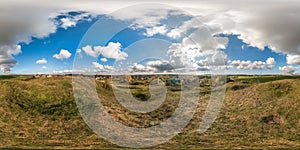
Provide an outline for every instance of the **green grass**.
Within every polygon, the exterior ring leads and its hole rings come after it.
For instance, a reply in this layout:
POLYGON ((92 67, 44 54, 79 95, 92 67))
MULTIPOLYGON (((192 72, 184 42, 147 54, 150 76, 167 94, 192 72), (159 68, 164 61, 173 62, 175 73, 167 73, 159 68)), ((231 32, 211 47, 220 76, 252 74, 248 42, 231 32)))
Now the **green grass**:
POLYGON ((0 80, 10 79, 17 78, 15 76, 0 76, 0 80))
MULTIPOLYGON (((200 85, 201 96, 198 105, 197 111, 189 124, 183 131, 168 142, 152 148, 163 149, 195 148, 202 149, 229 149, 238 148, 245 149, 254 148, 263 149, 286 148, 300 148, 300 114, 299 110, 300 106, 300 81, 298 77, 288 76, 268 76, 258 77, 244 76, 237 79, 233 82, 227 84, 226 95, 223 106, 216 120, 208 131, 201 134, 197 132, 200 123, 210 97, 210 88, 209 80, 200 85), (269 116, 276 116, 275 125, 272 121, 267 122, 269 116)), ((88 127, 80 116, 73 95, 72 84, 71 78, 67 77, 60 77, 31 79, 16 76, 10 77, 1 77, 0 84, 0 148, 105 148, 118 148, 118 146, 112 144, 98 136, 88 127)), ((155 126, 171 116, 177 107, 180 97, 180 93, 177 86, 173 87, 170 85, 167 87, 168 91, 165 102, 156 110, 145 114, 130 111, 120 105, 116 99, 108 81, 103 82, 97 81, 97 90, 102 103, 105 107, 110 115, 119 122, 130 127, 139 127, 141 128, 155 126)), ((138 82, 140 84, 132 85, 130 90, 136 97, 140 97, 136 94, 150 94, 147 87, 138 82)))
POLYGON ((244 77, 246 76, 241 76, 236 79, 236 81, 241 81, 253 83, 262 83, 274 81, 288 79, 300 79, 300 76, 283 76, 275 75, 273 76, 248 76, 244 77))

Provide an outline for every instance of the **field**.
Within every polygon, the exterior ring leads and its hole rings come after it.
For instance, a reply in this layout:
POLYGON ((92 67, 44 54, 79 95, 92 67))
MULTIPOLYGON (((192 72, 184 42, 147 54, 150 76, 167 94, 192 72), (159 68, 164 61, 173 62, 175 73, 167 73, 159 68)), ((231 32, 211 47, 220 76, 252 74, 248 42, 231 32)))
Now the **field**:
MULTIPOLYGON (((211 82, 209 77, 201 78, 200 91, 201 94, 197 110, 189 124, 182 132, 166 143, 153 147, 159 149, 197 148, 201 149, 264 148, 288 148, 295 149, 300 148, 300 77, 296 76, 229 76, 235 80, 227 83, 226 93, 224 102, 218 117, 211 127, 204 133, 199 133, 198 128, 210 97, 211 82)), ((85 123, 81 117, 76 105, 73 94, 72 81, 72 77, 68 76, 57 76, 49 78, 33 78, 30 76, 0 76, 0 148, 104 148, 121 148, 103 139, 93 132, 85 123)), ((120 105, 116 99, 112 90, 110 79, 96 79, 97 91, 102 102, 110 116, 125 125, 133 127, 145 128, 157 125, 164 120, 172 115, 178 104, 181 92, 179 83, 169 83, 169 78, 164 77, 163 83, 167 86, 167 95, 165 101, 157 110, 144 114, 130 111, 120 105)), ((148 88, 149 80, 155 77, 151 77, 146 80, 138 80, 132 79, 129 88, 134 97, 142 101, 146 101, 150 96, 148 88)))

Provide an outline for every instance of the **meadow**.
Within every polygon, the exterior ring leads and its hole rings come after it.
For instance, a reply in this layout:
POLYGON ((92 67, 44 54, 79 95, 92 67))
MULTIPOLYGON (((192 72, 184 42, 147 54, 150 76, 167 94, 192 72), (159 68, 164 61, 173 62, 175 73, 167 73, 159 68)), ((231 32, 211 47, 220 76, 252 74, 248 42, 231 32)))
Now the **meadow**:
MULTIPOLYGON (((227 83, 226 93, 223 105, 217 119, 205 133, 199 133, 198 128, 210 97, 211 82, 209 78, 201 79, 200 88, 201 94, 196 112, 190 122, 183 131, 168 142, 151 148, 163 149, 186 148, 211 149, 226 149, 239 148, 243 149, 256 148, 272 149, 283 148, 295 149, 300 148, 300 85, 300 76, 229 76, 235 80, 227 83)), ((107 141, 96 134, 85 124, 79 112, 73 95, 72 80, 72 76, 56 76, 49 78, 33 78, 30 76, 0 76, 0 148, 101 148, 120 148, 120 147, 107 141)), ((164 120, 172 115, 178 104, 181 92, 179 84, 174 84, 168 83, 166 78, 165 86, 167 84, 167 95, 165 100, 161 106, 156 110, 145 114, 133 112, 121 106, 115 98, 109 79, 95 79, 98 95, 110 116, 125 125, 133 127, 145 128, 157 125, 164 120)), ((134 97, 142 101, 146 101, 150 97, 148 87, 149 81, 139 80, 132 80, 129 87, 134 97)))

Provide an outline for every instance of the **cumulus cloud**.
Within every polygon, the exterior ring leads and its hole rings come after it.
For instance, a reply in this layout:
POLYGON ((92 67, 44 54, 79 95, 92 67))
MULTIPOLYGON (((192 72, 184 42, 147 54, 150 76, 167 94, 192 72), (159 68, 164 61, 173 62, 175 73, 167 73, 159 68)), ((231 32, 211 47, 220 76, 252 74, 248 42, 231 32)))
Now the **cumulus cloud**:
POLYGON ((168 36, 175 39, 186 35, 187 34, 189 33, 187 32, 193 29, 197 29, 205 27, 206 25, 202 22, 196 17, 194 17, 190 19, 191 20, 186 21, 180 26, 171 30, 167 33, 167 37, 168 36))
MULTIPOLYGON (((259 3, 262 5, 267 7, 257 7, 259 4, 254 2, 245 7, 241 4, 237 3, 230 6, 222 6, 224 10, 219 10, 211 14, 207 14, 203 17, 199 16, 198 18, 207 24, 214 34, 234 34, 239 35, 239 38, 249 45, 256 47, 262 50, 266 47, 270 47, 273 51, 291 55, 300 55, 300 43, 299 39, 300 31, 298 30, 300 23, 299 8, 299 4, 287 4, 283 5, 276 3, 269 4, 266 2, 259 3), (227 8, 231 8, 232 9, 225 10, 227 8), (237 5, 241 8, 236 8, 237 5)), ((199 12, 199 15, 204 15, 199 12)))
MULTIPOLYGON (((48 0, 41 2, 30 0, 25 0, 21 1, 0 1, 0 8, 1 12, 0 19, 1 24, 0 29, 0 47, 1 51, 0 57, 2 57, 2 60, 0 63, 0 67, 2 71, 9 72, 14 66, 17 62, 12 56, 21 52, 15 51, 14 53, 8 52, 17 48, 20 43, 29 43, 32 41, 32 37, 38 38, 42 38, 46 37, 50 34, 56 32, 58 26, 53 18, 57 17, 62 12, 74 10, 74 8, 70 8, 66 5, 61 3, 54 3, 48 0), (3 59, 5 57, 5 62, 3 59)), ((82 18, 76 18, 70 21, 78 21, 82 18)), ((64 25, 65 28, 69 25, 64 25)))
POLYGON ((168 61, 162 60, 158 60, 154 61, 148 61, 146 64, 148 68, 155 68, 155 71, 158 72, 164 72, 173 70, 174 68, 168 61))
POLYGON ((166 27, 161 21, 167 18, 171 9, 171 8, 161 5, 160 6, 156 5, 154 7, 150 5, 141 5, 137 7, 131 7, 128 10, 110 14, 111 15, 116 19, 119 19, 125 21, 131 21, 130 28, 134 29, 143 29, 147 31, 144 34, 145 36, 150 37, 157 34, 163 34, 167 33, 167 29, 166 27))
POLYGON ((128 56, 128 54, 124 52, 121 51, 121 47, 122 47, 121 43, 117 42, 118 43, 110 42, 109 42, 107 46, 94 46, 93 48, 89 45, 86 46, 81 49, 88 55, 94 57, 98 57, 100 55, 105 56, 103 57, 115 59, 118 61, 121 60, 125 60, 128 56))
POLYGON ((121 51, 121 44, 119 42, 115 43, 114 42, 110 42, 107 46, 95 46, 94 49, 97 53, 98 51, 100 55, 101 53, 104 57, 108 58, 112 58, 118 60, 116 61, 121 60, 125 60, 128 55, 124 52, 121 51))
MULTIPOLYGON (((165 32, 163 28, 165 19, 170 14, 170 10, 166 10, 159 8, 145 9, 145 7, 139 7, 117 16, 111 15, 117 19, 125 20, 133 22, 132 28, 141 28, 146 29, 146 35, 165 34, 171 37, 176 38, 182 37, 182 33, 189 35, 193 28, 201 28, 201 26, 196 24, 194 18, 199 20, 210 29, 212 35, 224 34, 235 34, 247 44, 262 49, 266 46, 270 47, 274 51, 281 52, 290 56, 287 60, 288 64, 299 64, 299 62, 292 58, 300 55, 300 32, 299 28, 300 24, 300 6, 298 1, 289 1, 289 3, 262 1, 257 0, 244 2, 236 1, 230 1, 225 3, 218 0, 210 1, 194 1, 189 3, 177 1, 172 3, 173 6, 184 9, 195 16, 178 27, 177 31, 173 30, 165 32)), ((144 2, 145 1, 131 1, 127 2, 123 1, 85 1, 75 0, 71 2, 67 0, 62 0, 58 3, 48 0, 38 2, 31 0, 23 0, 21 1, 0 1, 0 7, 1 13, 0 20, 1 24, 0 31, 0 47, 7 46, 7 49, 14 49, 21 42, 29 43, 33 37, 39 38, 43 38, 56 31, 57 27, 65 28, 75 26, 78 19, 70 17, 61 20, 60 24, 48 18, 55 18, 63 12, 72 11, 86 11, 97 14, 110 14, 111 12, 120 8, 144 2)), ((225 46, 226 38, 216 38, 217 44, 201 47, 202 50, 206 47, 216 48, 225 46)), ((9 70, 13 67, 15 63, 0 63, 1 68, 8 68, 0 70, 9 70)), ((7 50, 1 53, 2 60, 5 57, 13 60, 13 54, 7 54, 7 50)), ((154 1, 163 4, 168 4, 170 1, 154 1)), ((179 57, 178 55, 173 57, 179 57)))
POLYGON ((265 62, 259 61, 249 62, 251 61, 241 61, 240 65, 236 68, 238 69, 253 70, 260 70, 264 68, 265 66, 265 62))
POLYGON ((247 60, 249 61, 239 60, 235 60, 231 61, 230 66, 231 64, 231 67, 239 69, 248 70, 257 70, 268 69, 272 69, 276 63, 275 59, 271 57, 270 57, 265 61, 267 62, 259 61, 252 61, 254 62, 247 60))
POLYGON ((289 64, 293 64, 300 65, 300 55, 287 55, 287 62, 285 63, 289 64))
POLYGON ((282 66, 284 67, 279 67, 279 70, 286 74, 292 74, 298 69, 296 67, 292 66, 282 66))
POLYGON ((70 70, 72 69, 58 70, 53 70, 52 72, 55 74, 88 74, 92 75, 90 74, 95 74, 96 71, 94 70, 89 69, 91 68, 85 68, 81 69, 74 69, 70 70))
MULTIPOLYGON (((89 45, 88 45, 84 47, 83 46, 82 50, 87 54, 90 56, 94 57, 98 57, 99 53, 93 50, 93 48, 89 45)), ((81 49, 78 50, 79 51, 81 52, 81 49)))
POLYGON ((135 63, 131 66, 129 66, 129 70, 132 72, 139 72, 156 73, 162 73, 169 72, 175 69, 168 61, 164 60, 152 60, 147 62, 143 65, 144 64, 135 63))
POLYGON ((21 46, 19 45, 15 46, 0 46, 0 70, 5 73, 10 72, 13 67, 14 67, 17 62, 17 61, 14 60, 13 56, 16 55, 20 54, 21 52, 21 46))
POLYGON ((209 31, 205 28, 201 28, 191 34, 189 37, 183 38, 181 43, 174 43, 169 47, 168 54, 170 58, 170 64, 176 68, 189 67, 193 66, 201 60, 203 60, 203 57, 206 58, 219 55, 221 57, 217 58, 220 60, 214 60, 210 61, 211 65, 217 63, 212 61, 218 61, 220 64, 222 61, 224 66, 224 60, 228 57, 220 50, 224 48, 228 41, 226 38, 218 37, 213 37, 209 31), (221 56, 218 54, 222 54, 222 56, 221 56))
POLYGON ((270 57, 266 60, 266 64, 274 66, 276 63, 275 59, 271 57, 270 57))
MULTIPOLYGON (((244 5, 243 3, 236 1, 231 1, 227 3, 218 2, 214 1, 207 2, 200 1, 189 3, 191 4, 177 2, 175 5, 186 10, 194 16, 189 20, 185 21, 182 25, 166 32, 166 35, 172 38, 183 38, 187 36, 192 37, 193 32, 198 30, 200 28, 207 27, 211 32, 210 34, 214 37, 220 34, 233 34, 238 35, 239 39, 251 46, 256 47, 262 50, 266 47, 270 48, 274 51, 279 53, 288 54, 289 58, 287 58, 289 64, 300 64, 298 57, 300 54, 300 30, 298 30, 300 23, 300 15, 299 2, 294 1, 290 3, 285 4, 277 2, 271 4, 267 1, 252 1, 244 5)), ((215 39, 217 47, 206 43, 203 49, 218 49, 215 47, 224 48, 228 39, 219 37, 215 39)), ((153 24, 157 26, 163 26, 162 19, 154 16, 152 19, 153 24)), ((201 35, 205 40, 205 35, 197 33, 194 37, 201 35)), ((161 16, 165 16, 165 12, 161 12, 161 16)), ((202 40, 200 45, 204 44, 202 40)), ((212 41, 211 39, 206 41, 212 41)), ((180 46, 178 43, 176 46, 180 46)), ((267 64, 271 66, 273 65, 267 64)))
MULTIPOLYGON (((203 63, 204 63, 204 59, 222 53, 221 49, 225 49, 228 42, 228 39, 225 37, 221 37, 216 35, 208 28, 206 24, 205 24, 196 17, 192 17, 190 20, 186 21, 180 26, 169 31, 166 35, 172 38, 182 38, 181 43, 174 43, 169 47, 168 54, 170 58, 170 63, 176 68, 189 67, 194 66, 199 67, 195 64, 203 63)), ((227 58, 226 54, 220 58, 223 62, 227 58)), ((209 63, 212 65, 214 62, 210 61, 209 63)))
POLYGON ((53 70, 53 73, 56 74, 73 74, 82 73, 86 73, 86 70, 53 70))
POLYGON ((59 20, 62 22, 61 27, 65 29, 69 28, 67 27, 72 27, 76 25, 76 22, 69 18, 63 18, 59 20))
POLYGON ((141 65, 143 64, 134 63, 133 65, 128 67, 131 72, 140 72, 153 73, 157 71, 155 68, 149 66, 141 65))
POLYGON ((51 5, 47 6, 43 5, 34 4, 30 7, 25 1, 19 2, 11 2, 5 1, 7 2, 0 1, 1 18, 0 16, 1 26, 0 30, 1 36, 0 41, 0 45, 5 45, 9 46, 16 45, 20 42, 24 42, 27 43, 31 41, 31 37, 35 37, 40 38, 44 37, 56 31, 56 27, 55 23, 49 20, 50 16, 55 12, 52 7, 51 9, 47 8, 52 6, 51 5))
POLYGON ((273 57, 269 57, 266 61, 266 69, 271 69, 275 66, 276 62, 274 58, 273 57))
POLYGON ((46 64, 47 62, 47 61, 44 57, 43 59, 38 60, 37 59, 36 64, 46 64))
POLYGON ((201 67, 205 66, 209 67, 209 66, 213 67, 211 66, 223 66, 227 65, 228 60, 227 56, 224 52, 220 51, 212 55, 208 56, 205 57, 205 59, 199 60, 196 62, 198 66, 203 66, 201 67))
POLYGON ((91 21, 94 16, 90 13, 86 12, 61 12, 57 17, 52 20, 60 27, 66 29, 70 27, 74 27, 76 26, 78 22, 83 21, 91 21))
MULTIPOLYGON (((300 65, 300 61, 299 57, 300 53, 300 32, 299 28, 300 24, 300 15, 299 2, 294 1, 289 3, 284 4, 279 2, 270 3, 269 1, 249 1, 246 5, 242 2, 232 1, 225 3, 213 0, 211 1, 200 1, 188 3, 174 2, 174 6, 183 8, 191 14, 191 19, 186 21, 179 26, 162 33, 172 38, 183 38, 187 36, 191 37, 195 36, 196 42, 201 43, 199 49, 211 51, 220 48, 224 48, 228 42, 226 38, 216 37, 216 35, 223 34, 234 34, 239 36, 237 37, 250 46, 256 47, 262 50, 266 47, 268 47, 272 50, 279 53, 287 54, 287 63, 300 65), (194 34, 192 33, 204 27, 207 27, 211 32, 209 33, 213 38, 199 32, 194 34), (210 39, 205 41, 201 39, 209 39, 206 37, 210 37, 210 39), (214 44, 207 42, 216 41, 214 44), (200 35, 202 37, 196 37, 200 35)), ((144 24, 136 23, 145 29, 147 21, 142 21, 149 18, 151 27, 160 27, 164 25, 161 17, 158 17, 157 12, 152 17, 147 15, 146 11, 140 14, 141 19, 135 19, 136 22, 145 22, 144 24)), ((180 57, 179 51, 176 56, 174 54, 172 62, 176 66, 185 66, 185 63, 190 59, 180 57)), ((174 49, 185 49, 184 39, 182 42, 173 44, 171 48, 172 53, 176 53, 174 49)), ((248 68, 261 68, 265 63, 257 61, 254 66, 248 68)), ((269 63, 265 62, 269 69, 274 66, 269 59, 269 63)), ((160 12, 160 16, 166 17, 166 11, 160 12)), ((127 17, 122 17, 129 20, 135 17, 129 15, 127 17)))
POLYGON ((293 55, 300 54, 299 47, 300 47, 298 26, 300 25, 299 10, 299 2, 293 2, 288 4, 284 4, 276 2, 271 4, 266 1, 252 1, 246 5, 243 4, 236 1, 232 1, 228 3, 219 3, 216 5, 215 1, 211 1, 206 3, 202 8, 200 6, 202 2, 194 2, 200 5, 191 6, 191 5, 185 7, 190 8, 190 12, 195 16, 176 29, 170 31, 167 35, 171 37, 176 38, 183 36, 183 33, 187 33, 192 29, 201 27, 200 24, 195 23, 198 19, 209 28, 213 35, 224 34, 234 34, 239 35, 239 38, 249 45, 263 50, 266 47, 270 47, 273 51, 293 55))
POLYGON ((57 54, 53 55, 54 58, 59 59, 61 60, 70 58, 72 54, 67 50, 63 49, 61 49, 59 54, 57 54))
POLYGON ((42 66, 42 69, 47 69, 47 67, 46 66, 42 66))
POLYGON ((151 28, 146 28, 146 33, 143 34, 148 37, 149 37, 153 36, 157 34, 162 34, 162 35, 166 33, 167 31, 167 29, 165 25, 161 25, 163 26, 155 26, 151 28))
POLYGON ((34 9, 18 4, 14 4, 14 2, 5 1, 7 2, 0 1, 0 7, 1 13, 0 20, 1 24, 0 29, 0 59, 1 57, 0 65, 0 69, 4 72, 9 72, 14 66, 17 62, 14 60, 13 55, 19 54, 21 51, 21 47, 17 45, 21 42, 29 43, 31 41, 31 37, 35 37, 40 38, 44 37, 50 33, 55 33, 55 25, 48 20, 49 11, 45 11, 42 7, 38 7, 34 9), (45 16, 46 17, 40 17, 45 16))
POLYGON ((112 66, 99 64, 98 62, 92 62, 93 67, 97 69, 97 71, 104 71, 105 72, 114 70, 113 69, 113 67, 112 66))
POLYGON ((107 62, 108 61, 107 58, 101 58, 100 60, 103 62, 107 62))

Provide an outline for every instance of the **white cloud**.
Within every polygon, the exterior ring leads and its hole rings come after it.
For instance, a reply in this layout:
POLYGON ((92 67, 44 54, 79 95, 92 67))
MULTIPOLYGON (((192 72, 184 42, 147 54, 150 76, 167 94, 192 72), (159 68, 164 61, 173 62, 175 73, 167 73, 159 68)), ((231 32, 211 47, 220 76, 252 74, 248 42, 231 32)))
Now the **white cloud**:
POLYGON ((81 49, 77 49, 76 52, 76 53, 81 54, 82 50, 81 49))
POLYGON ((22 42, 27 44, 31 42, 33 37, 40 39, 46 37, 50 34, 56 32, 58 25, 53 19, 59 15, 63 12, 75 10, 79 10, 81 9, 76 9, 68 4, 69 2, 66 1, 58 3, 54 3, 49 0, 46 0, 42 2, 30 0, 25 0, 21 1, 0 1, 0 8, 1 12, 0 19, 1 24, 0 29, 0 46, 1 51, 7 51, 2 53, 0 57, 5 57, 7 58, 5 63, 0 62, 1 70, 7 72, 11 71, 16 63, 12 55, 15 55, 20 52, 15 51, 15 53, 7 52, 11 50, 16 50, 16 47, 22 42), (9 57, 10 61, 15 63, 7 63, 9 57), (8 54, 9 56, 5 55, 8 54))
POLYGON ((287 61, 286 63, 289 64, 295 64, 300 65, 300 55, 287 55, 287 59, 286 57, 287 61))
MULTIPOLYGON (((287 63, 290 64, 300 64, 299 56, 300 54, 300 32, 299 28, 300 24, 300 15, 299 2, 295 1, 288 3, 275 2, 271 4, 267 1, 251 1, 245 5, 244 2, 235 1, 231 1, 227 3, 221 3, 218 1, 213 0, 211 1, 200 1, 188 3, 178 2, 171 3, 175 6, 183 8, 194 16, 189 20, 185 22, 180 26, 173 29, 165 33, 168 37, 177 38, 187 36, 192 37, 192 30, 201 28, 205 25, 211 31, 210 35, 225 34, 234 34, 239 35, 239 38, 249 45, 256 47, 262 50, 267 46, 276 52, 280 52, 284 54, 288 54, 287 63)), ((163 26, 162 22, 162 18, 158 17, 158 11, 152 17, 147 15, 146 11, 137 15, 139 16, 125 14, 120 18, 129 20, 133 18, 138 26, 145 28, 163 26), (149 17, 150 23, 142 20, 148 19, 149 17), (141 19, 135 19, 139 17, 141 19), (139 22, 145 22, 144 24, 139 22), (149 26, 146 25, 147 22, 149 26)), ((201 43, 201 49, 213 50, 219 48, 224 48, 227 42, 227 38, 215 38, 216 44, 217 45, 205 43, 205 41, 198 37, 201 40, 198 42, 196 37, 196 42, 201 43)), ((179 57, 181 56, 175 54, 173 62, 176 64, 184 66, 185 58, 179 57)), ((260 62, 255 62, 254 66, 249 68, 261 68, 264 64, 260 62)), ((172 49, 177 46, 180 49, 184 49, 184 42, 175 44, 172 49)), ((271 69, 274 65, 270 61, 265 68, 271 69)), ((195 33, 194 37, 201 35, 203 39, 207 39, 203 34, 195 33)), ((166 17, 165 11, 162 11, 160 16, 166 17)))
POLYGON ((80 58, 84 57, 82 55, 82 50, 81 49, 77 49, 76 51, 76 55, 80 58))
POLYGON ((213 13, 209 14, 205 14, 206 16, 201 17, 199 12, 199 16, 198 18, 208 25, 214 34, 218 34, 222 33, 229 34, 234 34, 239 35, 239 38, 251 46, 253 46, 263 50, 267 46, 276 52, 281 52, 285 54, 295 55, 300 53, 300 43, 299 39, 300 32, 298 29, 300 24, 299 7, 299 3, 293 5, 289 4, 282 5, 279 3, 275 3, 269 4, 265 2, 260 3, 262 7, 257 7, 258 3, 254 2, 250 4, 246 7, 241 4, 236 2, 231 6, 226 5, 222 6, 224 10, 220 9, 213 13), (227 10, 226 8, 231 8, 227 10))
POLYGON ((233 60, 231 63, 231 66, 234 68, 248 70, 260 70, 265 68, 265 64, 267 63, 260 61, 256 61, 252 62, 248 60, 248 61, 233 60))
POLYGON ((292 74, 298 69, 296 67, 290 66, 282 66, 284 67, 279 67, 279 70, 287 74, 292 74))
POLYGON ((273 66, 277 63, 276 62, 274 58, 270 57, 266 60, 266 64, 273 66))
POLYGON ((91 21, 91 18, 94 17, 93 15, 87 12, 79 12, 78 14, 78 11, 75 15, 71 15, 66 12, 64 13, 60 13, 60 16, 64 16, 58 20, 57 23, 58 25, 59 23, 59 27, 61 27, 65 29, 69 28, 70 27, 75 27, 79 21, 91 21))
POLYGON ((47 61, 44 57, 43 59, 38 60, 37 59, 36 64, 46 64, 47 62, 47 61))
POLYGON ((16 55, 20 54, 21 52, 21 46, 19 45, 15 46, 0 46, 0 69, 1 71, 6 73, 11 71, 11 70, 17 62, 14 60, 13 56, 16 55))
POLYGON ((186 35, 187 34, 189 30, 193 29, 197 29, 202 28, 206 25, 202 23, 204 22, 202 22, 197 18, 195 17, 191 19, 187 21, 186 21, 180 26, 177 28, 175 28, 168 32, 167 35, 168 36, 175 39, 186 35))
POLYGON ((46 66, 42 66, 42 69, 47 69, 47 67, 46 66))
POLYGON ((60 60, 65 59, 66 59, 70 58, 72 54, 67 50, 61 49, 59 54, 56 54, 52 56, 57 59, 62 59, 60 60))
POLYGON ((143 34, 148 37, 149 37, 153 36, 157 34, 162 34, 162 35, 166 33, 167 31, 167 29, 165 25, 161 25, 163 26, 155 26, 150 28, 146 28, 146 33, 143 34))
POLYGON ((46 6, 37 6, 33 4, 31 8, 27 3, 22 1, 21 3, 9 1, 0 1, 0 8, 1 12, 0 19, 1 24, 0 29, 0 59, 1 57, 0 65, 0 69, 4 72, 10 72, 11 70, 17 62, 14 60, 13 55, 19 54, 21 52, 21 48, 17 45, 21 42, 28 43, 31 41, 32 37, 41 38, 46 36, 50 33, 54 33, 56 30, 55 24, 49 20, 49 15, 54 11, 50 11, 46 6))
POLYGON ((94 57, 98 57, 99 56, 99 52, 94 51, 90 45, 88 45, 82 48, 82 50, 87 54, 90 56, 94 57))
POLYGON ((275 66, 276 62, 274 58, 273 57, 269 57, 266 61, 266 69, 271 69, 275 66))
POLYGON ((101 71, 104 72, 102 71, 106 72, 114 70, 113 69, 113 67, 112 66, 104 65, 100 64, 96 62, 92 62, 93 67, 97 69, 97 71, 101 71))
POLYGON ((104 68, 104 66, 96 62, 92 62, 92 65, 96 68, 100 70, 103 70, 104 68))
POLYGON ((152 73, 157 71, 158 70, 149 66, 142 65, 142 64, 135 63, 131 66, 129 66, 130 71, 133 72, 143 72, 152 73))
MULTIPOLYGON (((196 62, 203 59, 198 59, 201 57, 209 57, 213 55, 219 54, 222 52, 219 50, 224 48, 228 41, 226 38, 218 37, 213 37, 209 30, 204 27, 197 30, 187 37, 183 38, 181 43, 174 43, 169 47, 168 54, 170 58, 170 64, 176 68, 187 67, 194 66, 196 62)), ((222 57, 223 61, 228 56, 224 55, 222 57)))
POLYGON ((269 57, 265 62, 261 61, 256 61, 252 62, 248 60, 247 61, 235 60, 231 61, 230 66, 233 68, 241 69, 246 70, 257 70, 268 69, 272 69, 276 63, 275 59, 271 57, 269 57))
MULTIPOLYGON (((146 64, 146 68, 152 68, 150 69, 154 68, 156 72, 163 72, 170 71, 174 69, 175 69, 168 61, 162 60, 158 60, 154 61, 148 61, 146 64)), ((153 69, 152 71, 154 71, 153 69)))
POLYGON ((124 52, 121 51, 121 46, 122 46, 119 42, 115 43, 113 42, 109 42, 107 46, 94 46, 94 48, 93 48, 89 45, 86 46, 81 49, 88 55, 94 57, 98 57, 99 55, 103 55, 104 57, 109 58, 116 59, 117 61, 121 60, 125 60, 128 56, 128 54, 124 52))
POLYGON ((170 72, 175 69, 173 66, 171 66, 169 62, 165 60, 154 60, 146 62, 145 63, 145 64, 134 63, 134 64, 128 67, 131 72, 138 72, 155 73, 161 73, 170 72))
POLYGON ((121 60, 125 60, 128 55, 124 52, 121 51, 121 44, 117 42, 117 43, 110 42, 107 46, 95 46, 94 49, 96 51, 103 55, 104 57, 108 58, 112 58, 117 60, 117 61, 121 60))
POLYGON ((63 70, 53 70, 53 73, 56 74, 94 74, 94 72, 88 68, 85 68, 81 70, 67 70, 69 69, 63 70))
MULTIPOLYGON (((221 33, 237 34, 245 43, 262 49, 267 45, 274 51, 294 56, 300 55, 300 32, 299 28, 300 24, 300 6, 298 1, 291 1, 284 3, 277 1, 271 3, 268 1, 260 1, 256 0, 243 2, 239 1, 230 1, 225 3, 218 0, 213 0, 209 1, 193 1, 188 3, 183 1, 153 1, 162 4, 168 4, 183 9, 196 16, 203 24, 207 25, 214 35, 221 33)), ((147 1, 106 1, 102 0, 96 1, 91 0, 87 1, 73 0, 75 1, 61 0, 57 3, 49 0, 40 1, 26 0, 20 1, 0 1, 0 7, 1 13, 0 20, 1 24, 0 31, 0 47, 11 47, 6 49, 13 49, 21 42, 29 43, 33 37, 39 38, 43 38, 52 33, 55 33, 58 26, 65 28, 75 26, 74 19, 64 20, 61 25, 57 25, 54 21, 48 18, 55 18, 63 12, 78 10, 82 11, 86 11, 97 14, 109 14, 114 11, 124 7, 136 4, 141 4, 147 1)), ((113 16, 118 19, 129 20, 133 22, 135 28, 143 28, 150 31, 156 27, 160 27, 164 25, 162 21, 170 14, 169 10, 164 10, 160 8, 150 9, 145 6, 143 7, 140 6, 134 9, 129 10, 121 15, 113 16)), ((184 27, 188 24, 198 25, 196 23, 183 23, 179 28, 183 33, 187 33, 193 26, 184 27)), ((6 50, 1 53, 1 59, 8 59, 14 60, 12 54, 8 54, 6 50)), ((0 63, 2 68, 7 68, 1 70, 10 70, 16 62, 12 63, 0 63)), ((163 33, 176 38, 183 35, 179 33, 171 30, 171 32, 163 33)), ((299 64, 298 61, 288 61, 288 63, 299 64)), ((221 48, 223 43, 216 45, 221 48)), ((154 34, 153 30, 149 35, 154 34)))
MULTIPOLYGON (((182 38, 181 43, 174 43, 169 47, 168 54, 170 58, 170 64, 176 68, 189 67, 195 67, 199 68, 199 63, 204 63, 205 59, 213 56, 217 56, 216 54, 224 54, 220 49, 225 49, 228 42, 228 38, 218 36, 214 36, 214 33, 208 28, 206 24, 205 24, 197 18, 192 17, 190 20, 186 21, 180 26, 169 31, 166 35, 173 38, 182 38)), ((216 60, 205 60, 210 62, 210 67, 215 64, 217 67, 216 60)), ((226 55, 222 55, 219 62, 221 62, 221 58, 224 66, 224 61, 227 57, 226 55)), ((204 64, 201 67, 203 68, 204 64)))
POLYGON ((173 29, 165 35, 167 35, 167 36, 175 39, 181 37, 181 32, 178 31, 178 29, 173 29))
POLYGON ((76 24, 76 22, 69 18, 63 18, 59 20, 63 23, 62 24, 61 27, 65 29, 67 29, 69 27, 74 27, 76 24))
POLYGON ((108 61, 107 58, 101 58, 100 60, 103 62, 107 62, 108 61))
MULTIPOLYGON (((285 54, 294 55, 293 59, 298 55, 300 55, 300 30, 298 30, 300 23, 300 15, 299 2, 294 1, 288 4, 284 4, 277 2, 271 4, 267 1, 252 1, 246 5, 243 4, 237 1, 231 1, 227 3, 217 3, 213 0, 209 2, 198 1, 187 4, 177 2, 175 6, 182 8, 184 8, 193 15, 192 19, 185 21, 182 25, 167 32, 166 35, 173 38, 183 37, 187 35, 191 36, 191 31, 205 26, 210 29, 211 35, 224 34, 234 34, 239 35, 239 38, 249 45, 256 47, 262 50, 267 46, 276 52, 280 52, 285 54)), ((295 59, 290 60, 292 57, 288 58, 288 64, 300 64, 300 59, 295 59)), ((226 38, 223 38, 218 46, 223 48, 226 43, 226 38)), ((157 19, 158 23, 162 21, 157 19)), ((201 35, 200 33, 195 35, 201 35)), ((217 38, 217 43, 219 42, 217 38)))
POLYGON ((224 52, 220 51, 218 52, 214 53, 216 54, 206 56, 205 59, 199 60, 196 62, 198 66, 211 66, 209 67, 218 66, 223 66, 227 65, 227 63, 228 59, 226 54, 224 52))
POLYGON ((167 30, 166 26, 161 23, 162 20, 167 18, 169 14, 169 12, 172 8, 164 6, 165 5, 154 5, 156 6, 150 5, 141 5, 137 6, 133 6, 129 8, 126 10, 118 11, 114 13, 110 14, 113 18, 118 19, 125 21, 131 21, 130 27, 133 29, 145 29, 146 31, 143 35, 150 37, 157 34, 164 34, 168 31, 167 30))

